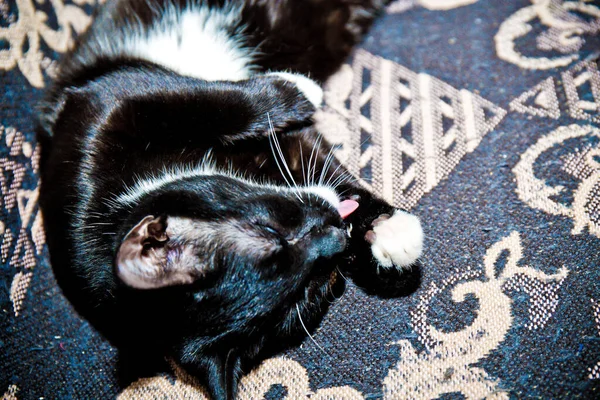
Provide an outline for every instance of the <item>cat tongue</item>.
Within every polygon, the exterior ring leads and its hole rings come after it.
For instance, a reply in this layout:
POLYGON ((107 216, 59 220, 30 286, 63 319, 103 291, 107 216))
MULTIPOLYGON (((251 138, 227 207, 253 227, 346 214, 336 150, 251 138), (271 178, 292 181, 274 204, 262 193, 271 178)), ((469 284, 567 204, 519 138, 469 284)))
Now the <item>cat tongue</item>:
POLYGON ((340 203, 338 207, 338 211, 343 219, 344 219, 357 209, 359 206, 358 202, 357 202, 353 200, 345 200, 340 203))

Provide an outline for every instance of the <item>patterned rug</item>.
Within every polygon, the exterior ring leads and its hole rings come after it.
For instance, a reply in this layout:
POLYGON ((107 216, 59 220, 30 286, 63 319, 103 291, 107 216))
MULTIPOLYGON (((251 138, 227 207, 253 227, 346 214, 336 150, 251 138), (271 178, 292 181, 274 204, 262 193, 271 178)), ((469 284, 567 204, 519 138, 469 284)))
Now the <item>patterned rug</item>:
MULTIPOLYGON (((422 288, 409 298, 388 301, 368 296, 351 285, 344 297, 335 303, 312 341, 268 361, 242 380, 240 399, 415 399, 600 398, 600 69, 600 1, 591 0, 398 0, 392 3, 353 57, 327 84, 326 105, 318 114, 319 125, 330 140, 340 145, 338 156, 365 185, 395 205, 409 209, 421 217, 427 234, 422 288)), ((37 201, 39 147, 34 140, 35 106, 55 72, 55 60, 89 24, 96 0, 0 0, 0 140, 1 238, 0 391, 5 399, 61 398, 93 399, 202 398, 203 393, 194 380, 170 363, 164 372, 127 383, 117 379, 118 353, 73 311, 57 286, 50 269, 37 201)))

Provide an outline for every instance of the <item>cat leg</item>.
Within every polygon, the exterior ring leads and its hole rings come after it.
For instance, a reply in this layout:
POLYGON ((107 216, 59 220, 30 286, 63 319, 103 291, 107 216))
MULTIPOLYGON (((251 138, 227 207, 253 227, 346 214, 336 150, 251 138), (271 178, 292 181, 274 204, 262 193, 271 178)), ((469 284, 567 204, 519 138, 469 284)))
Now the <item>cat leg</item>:
MULTIPOLYGON (((307 190, 317 194, 328 201, 343 216, 350 234, 347 253, 347 262, 342 265, 343 273, 351 276, 357 284, 366 290, 384 296, 395 296, 412 292, 418 285, 420 278, 420 268, 419 257, 422 251, 424 237, 419 218, 409 213, 395 208, 360 186, 346 169, 333 157, 331 145, 312 130, 297 135, 283 134, 279 138, 285 161, 294 180, 307 190), (346 200, 356 201, 359 207, 348 212, 346 200)), ((265 160, 260 159, 258 164, 263 165, 265 160)))
POLYGON ((274 71, 283 71, 301 73, 317 81, 322 82, 339 68, 354 47, 362 38, 378 14, 383 10, 385 0, 266 0, 258 2, 247 2, 244 11, 244 17, 247 46, 258 50, 254 56, 253 62, 261 72, 274 71))
POLYGON ((415 216, 407 212, 400 210, 395 210, 392 215, 386 214, 382 214, 372 222, 372 229, 366 232, 364 237, 367 242, 371 244, 371 248, 373 256, 381 267, 386 268, 410 268, 417 260, 421 254, 423 245, 423 233, 419 219, 415 216))
POLYGON ((353 185, 347 185, 338 192, 358 202, 359 207, 345 219, 350 230, 349 262, 346 267, 348 272, 356 284, 364 288, 367 292, 386 297, 410 294, 419 286, 421 274, 419 258, 423 249, 424 234, 419 219, 414 215, 402 210, 396 209, 364 189, 353 185))

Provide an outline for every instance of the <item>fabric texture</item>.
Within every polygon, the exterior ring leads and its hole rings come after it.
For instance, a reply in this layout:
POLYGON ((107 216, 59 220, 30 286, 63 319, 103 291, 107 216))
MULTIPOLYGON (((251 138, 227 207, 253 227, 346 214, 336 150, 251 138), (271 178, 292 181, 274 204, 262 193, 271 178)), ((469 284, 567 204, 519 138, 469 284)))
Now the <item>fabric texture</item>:
MULTIPOLYGON (((600 2, 593 0, 399 0, 392 2, 353 56, 326 85, 325 105, 316 116, 322 132, 339 147, 337 154, 361 183, 398 207, 409 209, 421 218, 426 234, 423 286, 409 298, 386 300, 368 296, 350 284, 345 295, 335 303, 311 342, 265 362, 241 381, 240 399, 417 399, 600 398, 600 2)), ((74 312, 55 282, 49 262, 37 200, 39 148, 35 140, 35 106, 55 73, 55 60, 89 24, 96 0, 0 0, 0 191, 1 312, 0 317, 0 391, 5 399, 60 398, 95 399, 203 398, 204 391, 171 361, 163 373, 126 383, 117 380, 118 352, 74 312)))

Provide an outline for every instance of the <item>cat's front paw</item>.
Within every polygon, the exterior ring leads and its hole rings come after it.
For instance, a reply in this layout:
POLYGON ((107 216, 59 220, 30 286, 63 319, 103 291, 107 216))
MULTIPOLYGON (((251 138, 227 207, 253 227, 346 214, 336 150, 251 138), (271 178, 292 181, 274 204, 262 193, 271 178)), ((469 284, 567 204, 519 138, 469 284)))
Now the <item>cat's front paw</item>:
POLYGON ((371 244, 372 253, 374 257, 382 267, 392 267, 401 268, 410 266, 416 262, 422 251, 423 245, 423 233, 419 219, 415 216, 406 212, 400 210, 396 210, 393 215, 383 214, 372 222, 372 230, 367 231, 365 235, 365 240, 371 244))

